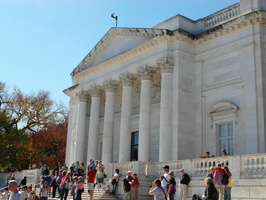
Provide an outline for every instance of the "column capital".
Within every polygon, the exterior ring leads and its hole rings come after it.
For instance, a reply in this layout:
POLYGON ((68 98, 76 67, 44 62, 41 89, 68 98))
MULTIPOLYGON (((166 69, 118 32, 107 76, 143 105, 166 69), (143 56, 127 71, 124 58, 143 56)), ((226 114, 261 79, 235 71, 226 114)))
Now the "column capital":
POLYGON ((76 92, 76 96, 77 96, 79 101, 82 102, 86 102, 88 99, 89 95, 87 91, 81 90, 83 91, 81 91, 77 93, 76 92))
POLYGON ((91 87, 90 87, 88 91, 90 92, 88 93, 92 96, 90 97, 100 97, 103 91, 103 90, 102 86, 96 85, 91 87))
POLYGON ((119 77, 121 82, 122 82, 123 86, 132 86, 136 79, 136 75, 130 73, 126 73, 126 74, 119 75, 121 76, 119 77))
POLYGON ((120 81, 111 80, 107 80, 109 81, 105 81, 103 84, 104 88, 105 88, 106 92, 111 92, 115 93, 120 83, 118 82, 120 81))
POLYGON ((151 80, 153 76, 153 74, 157 73, 156 72, 155 68, 145 65, 147 66, 142 67, 138 69, 137 70, 137 71, 141 78, 141 80, 151 80))
POLYGON ((158 61, 157 62, 158 67, 161 69, 162 73, 173 73, 174 62, 173 58, 171 58, 167 57, 163 59, 158 61))

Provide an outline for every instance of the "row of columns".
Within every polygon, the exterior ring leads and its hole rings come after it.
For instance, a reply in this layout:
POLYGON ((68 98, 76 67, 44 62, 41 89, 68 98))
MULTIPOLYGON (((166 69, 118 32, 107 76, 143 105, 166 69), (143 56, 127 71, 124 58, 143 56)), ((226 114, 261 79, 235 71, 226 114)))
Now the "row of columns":
MULTIPOLYGON (((103 136, 103 140, 102 159, 104 163, 111 163, 113 156, 114 115, 115 111, 115 93, 121 81, 122 85, 122 100, 121 115, 120 132, 119 155, 119 162, 125 162, 130 161, 131 139, 132 109, 132 87, 137 77, 135 74, 127 73, 120 76, 120 81, 110 80, 103 83, 103 86, 94 86, 89 89, 88 92, 81 92, 78 94, 79 100, 78 109, 76 146, 75 157, 76 160, 83 160, 84 156, 84 143, 86 131, 86 114, 87 106, 86 102, 89 95, 91 96, 91 104, 89 130, 88 144, 87 161, 97 159, 98 143, 98 137, 100 117, 100 96, 105 88, 106 94, 104 119, 103 136)), ((172 130, 172 83, 173 59, 165 58, 157 63, 162 73, 161 89, 160 124, 159 158, 159 161, 168 161, 172 159, 172 150, 171 146, 172 130)), ((151 103, 152 81, 152 76, 156 73, 156 69, 150 66, 146 66, 136 70, 141 78, 140 110, 139 125, 139 161, 150 161, 150 148, 151 126, 151 103)))

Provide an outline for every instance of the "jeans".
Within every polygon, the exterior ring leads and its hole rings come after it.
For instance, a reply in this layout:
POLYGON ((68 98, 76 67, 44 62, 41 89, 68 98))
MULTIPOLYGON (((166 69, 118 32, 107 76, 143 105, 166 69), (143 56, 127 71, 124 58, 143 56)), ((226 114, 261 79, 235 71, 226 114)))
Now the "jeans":
POLYGON ((116 190, 118 183, 117 181, 113 186, 112 194, 115 195, 116 194, 116 190))
POLYGON ((63 200, 64 197, 64 200, 67 200, 67 196, 68 196, 69 189, 63 188, 63 192, 62 195, 60 195, 61 200, 63 200))
POLYGON ((175 193, 174 192, 169 194, 169 198, 170 200, 174 200, 175 193))
POLYGON ((225 187, 224 192, 224 200, 231 200, 231 187, 225 187))
POLYGON ((49 198, 47 197, 40 197, 40 200, 47 200, 49 198))
POLYGON ((57 186, 52 186, 52 198, 55 198, 56 196, 56 192, 57 186))

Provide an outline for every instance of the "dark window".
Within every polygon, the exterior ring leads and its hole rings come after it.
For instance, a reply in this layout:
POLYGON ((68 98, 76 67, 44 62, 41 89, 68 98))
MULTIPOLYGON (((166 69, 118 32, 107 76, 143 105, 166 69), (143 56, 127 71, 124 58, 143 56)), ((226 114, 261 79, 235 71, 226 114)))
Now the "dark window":
POLYGON ((136 132, 132 132, 131 137, 131 161, 138 161, 138 154, 139 138, 139 133, 138 131, 136 132))

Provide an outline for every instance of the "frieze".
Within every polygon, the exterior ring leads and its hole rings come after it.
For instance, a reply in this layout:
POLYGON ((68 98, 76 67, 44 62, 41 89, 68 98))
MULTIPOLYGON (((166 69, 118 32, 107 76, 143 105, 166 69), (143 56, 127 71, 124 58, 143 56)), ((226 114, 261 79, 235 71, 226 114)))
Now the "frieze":
POLYGON ((161 69, 162 73, 172 73, 173 71, 174 64, 174 60, 171 58, 167 57, 163 59, 158 61, 157 62, 158 67, 161 69))

